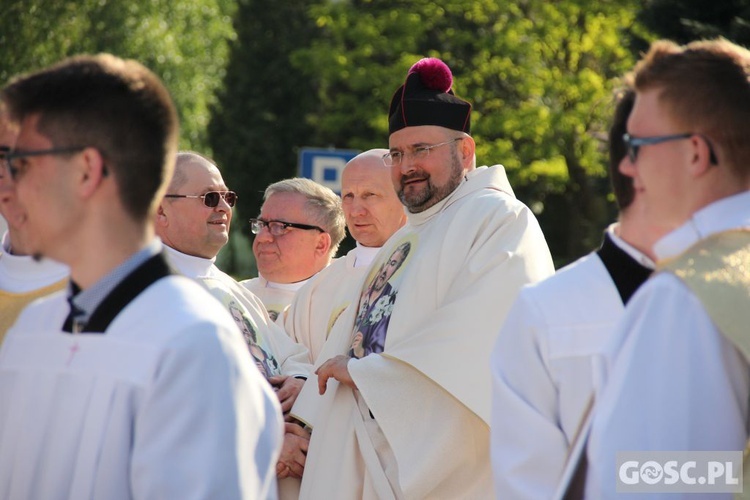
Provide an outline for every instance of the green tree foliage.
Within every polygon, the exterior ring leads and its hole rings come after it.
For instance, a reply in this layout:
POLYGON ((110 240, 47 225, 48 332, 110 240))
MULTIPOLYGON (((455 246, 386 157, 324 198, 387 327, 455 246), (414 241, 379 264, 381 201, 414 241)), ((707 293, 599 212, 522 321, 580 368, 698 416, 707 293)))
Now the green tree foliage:
POLYGON ((323 4, 312 10, 321 35, 293 55, 295 66, 308 75, 318 93, 317 108, 306 117, 314 127, 316 143, 361 149, 387 146, 387 108, 392 93, 402 81, 409 67, 421 57, 434 56, 444 59, 455 73, 454 91, 474 103, 473 133, 478 145, 478 164, 504 163, 520 198, 537 211, 557 262, 564 263, 591 250, 600 242, 602 228, 614 215, 606 177, 606 134, 612 110, 612 90, 618 83, 618 77, 632 66, 633 59, 624 41, 635 20, 634 2, 520 0, 512 3, 489 0, 453 0, 437 3, 431 1, 355 0, 323 4))
MULTIPOLYGON (((248 217, 254 217, 259 212, 265 188, 273 182, 296 175, 298 150, 302 147, 316 145, 312 140, 314 124, 306 118, 315 105, 316 91, 310 79, 300 70, 292 66, 290 58, 293 51, 310 43, 317 30, 308 10, 318 2, 291 0, 276 0, 273 4, 260 0, 239 0, 234 25, 236 37, 232 45, 224 88, 220 91, 209 128, 210 139, 216 158, 224 171, 227 184, 239 194, 238 211, 243 216, 232 227, 249 235, 248 217)), ((254 272, 237 260, 245 254, 235 253, 227 264, 231 271, 245 276, 254 272)), ((239 240, 236 230, 232 238, 239 240)))
MULTIPOLYGON (((659 37, 673 40, 678 43, 687 43, 693 40, 722 36, 746 47, 750 46, 750 0, 726 0, 718 1, 696 0, 650 0, 645 2, 637 17, 645 27, 659 37)), ((646 36, 637 37, 635 48, 644 51, 650 38, 646 36)))
POLYGON ((0 31, 0 82, 5 82, 14 75, 43 67, 73 54, 107 52, 123 57, 137 59, 161 76, 172 94, 179 111, 182 126, 181 147, 207 151, 208 145, 206 129, 216 89, 222 82, 228 51, 227 41, 233 34, 231 23, 234 0, 151 0, 143 2, 124 0, 3 0, 3 27, 0 31))

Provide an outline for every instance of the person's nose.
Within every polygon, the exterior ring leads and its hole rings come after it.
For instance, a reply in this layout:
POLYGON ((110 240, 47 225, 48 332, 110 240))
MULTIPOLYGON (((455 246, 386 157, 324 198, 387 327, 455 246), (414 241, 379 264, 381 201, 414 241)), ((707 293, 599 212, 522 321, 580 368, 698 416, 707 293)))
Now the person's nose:
POLYGON ((219 201, 216 207, 214 207, 214 210, 221 212, 225 212, 230 213, 232 212, 232 207, 231 207, 223 196, 219 196, 219 201))
POLYGON ((361 200, 353 200, 351 207, 351 215, 356 217, 360 217, 365 215, 367 211, 364 204, 361 200))
POLYGON ((400 170, 402 174, 405 174, 415 170, 416 168, 416 160, 414 155, 408 153, 403 155, 401 161, 399 165, 400 170))
POLYGON ((261 243, 271 242, 274 240, 274 236, 272 235, 268 226, 267 225, 263 225, 258 233, 254 235, 255 241, 261 243))
POLYGON ((13 191, 15 186, 7 168, 0 164, 0 194, 3 200, 10 197, 13 191))

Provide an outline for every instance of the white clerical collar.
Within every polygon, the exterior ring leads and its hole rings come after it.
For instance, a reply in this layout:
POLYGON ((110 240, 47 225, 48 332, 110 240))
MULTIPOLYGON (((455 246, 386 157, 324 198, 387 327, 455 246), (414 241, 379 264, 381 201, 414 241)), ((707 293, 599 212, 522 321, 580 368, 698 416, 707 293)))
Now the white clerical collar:
POLYGON ((719 232, 740 228, 750 228, 750 192, 744 192, 714 202, 694 213, 688 221, 677 229, 667 234, 654 245, 654 251, 658 259, 673 257, 683 252, 699 241, 719 232))
POLYGON ((0 253, 0 290, 12 293, 25 293, 54 284, 69 276, 69 268, 61 263, 45 258, 38 261, 30 256, 13 255, 9 253, 11 243, 7 231, 2 238, 2 253, 0 253))
POLYGON ((617 235, 615 229, 620 223, 612 223, 606 230, 607 235, 608 235, 613 243, 619 248, 625 252, 633 259, 644 267, 649 269, 653 269, 656 267, 654 261, 645 254, 627 242, 617 235))
POLYGON ((355 259, 354 266, 355 268, 367 266, 371 264, 375 257, 382 247, 366 247, 357 242, 357 246, 354 250, 354 255, 355 259))
POLYGON ((302 286, 308 282, 310 278, 298 282, 290 283, 283 283, 273 282, 268 280, 259 274, 259 278, 264 287, 269 288, 290 291, 295 292, 299 290, 302 286))
POLYGON ((208 259, 183 253, 164 244, 169 262, 177 270, 186 276, 193 279, 210 276, 214 274, 215 267, 214 264, 216 258, 208 259))

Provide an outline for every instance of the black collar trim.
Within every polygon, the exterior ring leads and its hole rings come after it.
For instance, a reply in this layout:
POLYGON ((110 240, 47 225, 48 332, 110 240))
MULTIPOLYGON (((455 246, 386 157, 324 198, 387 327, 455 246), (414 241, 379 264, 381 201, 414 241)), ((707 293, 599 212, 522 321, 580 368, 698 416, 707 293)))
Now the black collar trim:
MULTIPOLYGON (((160 279, 177 273, 168 263, 163 251, 150 258, 119 283, 92 313, 88 322, 80 333, 104 333, 111 323, 126 306, 152 284, 160 279)), ((72 333, 73 318, 70 314, 62 327, 65 332, 72 333)))
POLYGON ((601 248, 596 252, 605 266, 616 287, 624 305, 626 305, 632 296, 640 286, 644 282, 649 278, 653 270, 642 265, 622 249, 613 242, 609 235, 605 233, 604 239, 601 248))

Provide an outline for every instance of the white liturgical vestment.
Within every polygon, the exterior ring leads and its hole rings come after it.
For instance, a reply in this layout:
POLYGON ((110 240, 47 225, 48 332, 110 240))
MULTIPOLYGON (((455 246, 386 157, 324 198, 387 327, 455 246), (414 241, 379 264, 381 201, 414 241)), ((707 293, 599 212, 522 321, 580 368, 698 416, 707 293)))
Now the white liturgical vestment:
POLYGON ((301 499, 398 498, 490 498, 493 493, 489 455, 490 382, 489 357, 493 342, 521 285, 548 277, 553 271, 551 257, 538 223, 529 209, 514 198, 502 166, 474 169, 450 195, 422 213, 408 215, 408 224, 391 237, 375 259, 362 286, 359 300, 345 311, 335 325, 316 363, 340 354, 350 354, 348 369, 358 391, 330 379, 325 396, 318 396, 314 377, 305 385, 291 413, 314 427, 301 488, 301 499))
POLYGON ((283 326, 283 314, 285 310, 291 303, 297 291, 309 281, 308 279, 293 283, 281 283, 271 282, 260 275, 257 277, 241 281, 240 284, 249 290, 260 299, 266 308, 272 320, 283 326))
POLYGON ((272 321, 259 299, 230 276, 218 269, 214 263, 215 259, 207 259, 182 253, 165 245, 166 252, 170 262, 178 271, 200 283, 227 308, 243 333, 257 365, 266 378, 277 375, 308 378, 311 367, 305 347, 294 342, 287 336, 282 328, 272 321))
POLYGON ((63 288, 67 283, 69 269, 65 266, 49 259, 36 260, 31 256, 21 256, 10 253, 10 241, 7 231, 3 236, 0 257, 0 344, 5 333, 14 322, 24 307, 37 298, 47 295, 63 288))
POLYGON ((215 299, 190 279, 172 274, 151 284, 120 310, 103 333, 69 333, 61 330, 70 309, 63 291, 35 302, 22 313, 0 349, 0 499, 96 499, 119 500, 142 499, 237 499, 274 498, 276 494, 275 467, 281 444, 283 425, 277 398, 252 364, 247 348, 232 319, 215 299))
MULTIPOLYGON (((685 284, 672 273, 663 272, 656 275, 639 290, 628 305, 607 352, 608 380, 595 405, 588 447, 587 498, 639 498, 644 495, 616 495, 616 457, 618 451, 744 450, 748 434, 750 387, 750 364, 735 346, 718 330, 701 303, 685 284)), ((746 192, 717 201, 696 212, 684 225, 659 240, 653 249, 660 260, 676 257, 699 241, 723 231, 750 228, 750 193, 746 192)), ((650 494, 648 498, 695 498, 694 494, 650 494)), ((724 498, 728 497, 700 494, 701 498, 724 498)))
POLYGON ((379 248, 358 246, 344 256, 335 260, 306 283, 297 293, 285 315, 285 328, 287 333, 293 340, 306 346, 309 350, 310 362, 314 362, 323 346, 334 323, 345 309, 358 298, 365 275, 379 248))
POLYGON ((543 281, 522 288, 498 337, 491 359, 493 385, 492 436, 492 462, 497 498, 532 499, 551 498, 564 468, 568 452, 593 393, 602 385, 604 351, 624 310, 624 303, 652 272, 654 265, 651 259, 618 237, 611 226, 606 233, 602 248, 574 262, 543 281))

